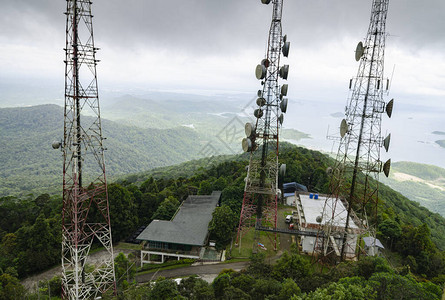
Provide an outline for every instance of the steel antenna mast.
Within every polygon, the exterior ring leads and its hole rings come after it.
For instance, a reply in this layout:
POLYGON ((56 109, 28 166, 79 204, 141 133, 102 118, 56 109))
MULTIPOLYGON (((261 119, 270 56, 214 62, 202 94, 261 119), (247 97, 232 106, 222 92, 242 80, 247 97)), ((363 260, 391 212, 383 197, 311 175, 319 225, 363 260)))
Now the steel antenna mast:
MULTIPOLYGON (((262 90, 258 91, 257 108, 254 112, 255 124, 249 122, 245 126, 245 132, 247 136, 242 142, 243 151, 250 152, 250 158, 245 185, 243 203, 239 224, 237 238, 237 245, 240 240, 245 229, 254 226, 258 231, 267 228, 276 228, 277 222, 277 205, 279 169, 278 160, 279 130, 283 122, 283 115, 286 111, 288 101, 286 97, 288 88, 287 84, 280 86, 279 77, 287 81, 289 65, 280 66, 280 60, 281 52, 286 58, 289 52, 290 44, 287 40, 286 36, 282 37, 282 28, 281 24, 283 4, 283 0, 262 0, 263 4, 273 4, 272 22, 270 26, 266 58, 257 66, 255 71, 257 79, 261 80, 262 90)), ((276 232, 275 234, 274 246, 276 250, 276 232)), ((283 164, 282 173, 286 170, 283 164)))
POLYGON ((380 158, 380 150, 382 146, 388 151, 390 140, 390 134, 384 139, 381 132, 382 115, 385 111, 390 118, 393 106, 393 99, 386 103, 383 98, 389 87, 389 80, 384 78, 384 57, 386 34, 386 22, 389 0, 373 0, 369 29, 365 40, 357 45, 355 56, 356 60, 360 62, 357 76, 351 80, 349 87, 352 91, 345 110, 345 117, 340 124, 340 141, 335 165, 331 170, 331 194, 326 201, 321 218, 322 222, 316 242, 314 252, 322 253, 323 258, 334 252, 342 259, 355 257, 361 245, 360 240, 356 241, 358 236, 372 236, 375 244, 375 231, 377 224, 379 173, 383 171, 385 175, 389 176, 390 160, 383 163, 380 158))
POLYGON ((54 142, 52 146, 56 149, 62 148, 64 162, 63 171, 62 249, 62 295, 64 299, 86 299, 99 297, 108 290, 115 290, 115 280, 112 241, 104 159, 104 150, 100 114, 96 70, 97 60, 95 56, 97 49, 94 45, 91 6, 92 2, 88 0, 67 0, 66 19, 65 95, 64 118, 64 137, 62 142, 54 142), (90 249, 94 242, 103 247, 105 254, 101 260, 93 263, 88 261, 90 249))

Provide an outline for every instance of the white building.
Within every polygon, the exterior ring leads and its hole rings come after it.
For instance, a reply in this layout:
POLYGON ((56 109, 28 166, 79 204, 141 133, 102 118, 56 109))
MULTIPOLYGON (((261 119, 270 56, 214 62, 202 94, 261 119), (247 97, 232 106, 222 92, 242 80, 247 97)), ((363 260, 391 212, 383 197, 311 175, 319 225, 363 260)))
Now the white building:
MULTIPOLYGON (((317 241, 316 233, 319 231, 320 227, 325 227, 326 223, 332 219, 331 226, 332 230, 332 234, 327 241, 329 248, 338 256, 340 256, 343 242, 343 234, 346 223, 347 215, 347 210, 341 200, 337 201, 336 205, 326 205, 325 211, 322 213, 328 196, 309 193, 298 193, 296 202, 299 228, 302 231, 309 231, 313 236, 309 235, 305 235, 301 236, 301 243, 302 251, 309 254, 318 253, 323 250, 323 238, 319 236, 317 241), (331 207, 336 207, 333 215, 331 207)), ((357 238, 360 231, 359 227, 350 215, 349 224, 349 233, 346 240, 345 257, 351 259, 355 257, 357 238)), ((333 204, 335 199, 328 199, 333 204)))

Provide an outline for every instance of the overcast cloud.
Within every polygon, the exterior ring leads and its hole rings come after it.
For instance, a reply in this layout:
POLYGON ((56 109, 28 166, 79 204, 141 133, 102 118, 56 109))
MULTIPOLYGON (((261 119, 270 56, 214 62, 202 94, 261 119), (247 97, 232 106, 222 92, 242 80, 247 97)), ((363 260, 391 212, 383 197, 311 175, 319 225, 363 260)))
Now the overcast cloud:
MULTIPOLYGON (((271 16, 271 6, 262 5, 259 0, 167 0, 159 1, 137 0, 120 1, 116 0, 96 0, 93 5, 95 42, 101 49, 97 55, 101 61, 98 67, 99 80, 104 87, 117 86, 125 88, 143 87, 147 89, 197 89, 234 90, 246 92, 255 91, 258 86, 253 71, 257 63, 263 58, 271 16)), ((369 24, 371 0, 284 0, 283 32, 288 34, 291 45, 290 58, 284 62, 290 65, 289 83, 291 98, 337 98, 344 102, 345 88, 349 78, 355 74, 358 65, 353 58, 356 43, 364 38, 369 24)), ((443 50, 445 46, 445 0, 418 1, 410 0, 391 0, 387 26, 388 36, 386 54, 386 75, 390 77, 394 64, 396 69, 392 91, 407 98, 429 97, 436 98, 445 96, 445 54, 443 50)), ((63 83, 65 31, 65 0, 21 0, 9 1, 1 0, 0 7, 2 14, 0 21, 0 79, 5 80, 16 80, 38 78, 63 83)))

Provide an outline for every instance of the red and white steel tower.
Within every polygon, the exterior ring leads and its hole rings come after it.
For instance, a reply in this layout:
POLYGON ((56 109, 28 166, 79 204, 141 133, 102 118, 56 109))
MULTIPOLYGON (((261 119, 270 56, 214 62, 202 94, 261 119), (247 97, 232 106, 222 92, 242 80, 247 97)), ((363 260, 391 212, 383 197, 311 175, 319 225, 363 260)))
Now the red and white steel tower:
MULTIPOLYGON (((279 77, 286 80, 288 76, 289 65, 280 66, 281 53, 286 57, 288 56, 290 44, 282 34, 282 28, 281 24, 283 4, 283 0, 262 0, 263 4, 273 3, 273 11, 266 57, 256 68, 256 78, 261 81, 262 89, 258 91, 257 108, 254 112, 256 120, 255 124, 247 123, 245 129, 247 137, 242 140, 243 151, 250 152, 250 159, 247 174, 242 208, 240 216, 237 238, 237 244, 246 229, 253 226, 258 230, 266 228, 277 228, 277 206, 279 165, 278 160, 279 130, 283 121, 283 115, 286 111, 287 105, 287 84, 280 86, 279 77)), ((276 246, 276 233, 275 235, 275 248, 276 246)))
POLYGON ((84 299, 98 297, 108 290, 115 290, 115 281, 112 240, 104 158, 104 149, 101 125, 96 70, 97 61, 95 56, 97 49, 94 44, 91 6, 92 2, 88 0, 67 0, 66 21, 65 94, 64 119, 64 141, 52 143, 54 148, 62 148, 64 161, 63 174, 62 248, 62 298, 67 299, 84 299), (89 253, 93 243, 100 245, 105 249, 105 254, 100 262, 88 262, 89 253))
POLYGON ((365 40, 357 45, 355 57, 359 64, 357 76, 350 81, 351 94, 346 107, 345 116, 341 123, 340 130, 340 141, 335 164, 332 170, 330 186, 332 194, 327 198, 320 221, 322 222, 314 250, 326 257, 336 249, 341 260, 355 257, 361 245, 360 238, 364 236, 372 237, 375 243, 375 232, 377 221, 379 175, 382 171, 388 177, 390 166, 390 159, 383 163, 381 159, 380 150, 383 146, 388 151, 390 140, 390 134, 385 139, 381 132, 382 116, 384 112, 391 118, 393 103, 393 99, 386 103, 383 99, 389 88, 389 80, 384 78, 384 58, 386 35, 386 22, 389 0, 373 0, 369 29, 365 40))

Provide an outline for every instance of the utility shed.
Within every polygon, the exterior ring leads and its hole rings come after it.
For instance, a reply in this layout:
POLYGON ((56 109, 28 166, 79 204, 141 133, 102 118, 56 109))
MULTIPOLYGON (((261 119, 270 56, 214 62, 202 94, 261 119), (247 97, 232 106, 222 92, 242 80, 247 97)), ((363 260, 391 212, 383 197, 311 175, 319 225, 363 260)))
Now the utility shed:
POLYGON ((365 244, 365 250, 368 256, 375 256, 379 254, 380 249, 384 249, 384 247, 380 241, 380 240, 374 237, 364 237, 363 240, 365 244))
POLYGON ((196 195, 190 196, 182 203, 174 217, 170 221, 158 220, 153 220, 141 234, 136 239, 145 242, 144 248, 141 252, 141 264, 146 263, 163 263, 165 257, 188 258, 200 259, 201 249, 206 244, 208 235, 208 225, 212 218, 212 214, 220 201, 221 191, 215 191, 210 195, 196 195), (158 258, 156 261, 152 257, 158 258))

